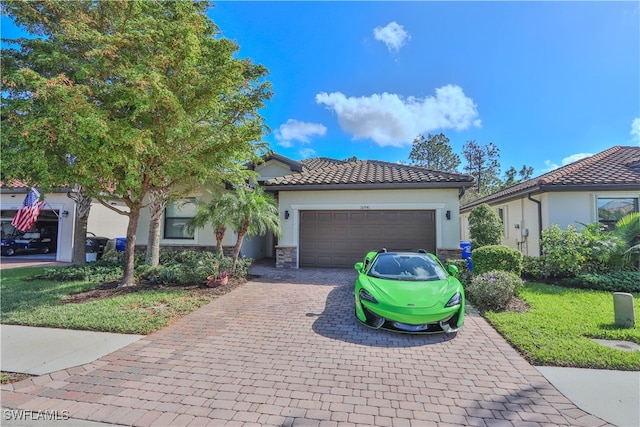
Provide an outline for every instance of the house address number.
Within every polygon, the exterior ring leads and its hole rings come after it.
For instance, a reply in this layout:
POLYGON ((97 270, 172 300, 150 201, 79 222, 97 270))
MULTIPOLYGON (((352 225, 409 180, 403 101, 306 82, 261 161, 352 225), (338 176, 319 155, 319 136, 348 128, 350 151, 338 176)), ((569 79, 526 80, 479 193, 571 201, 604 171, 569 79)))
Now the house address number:
POLYGON ((370 208, 370 206, 368 205, 362 205, 361 204, 360 209, 365 210, 371 209, 370 208))

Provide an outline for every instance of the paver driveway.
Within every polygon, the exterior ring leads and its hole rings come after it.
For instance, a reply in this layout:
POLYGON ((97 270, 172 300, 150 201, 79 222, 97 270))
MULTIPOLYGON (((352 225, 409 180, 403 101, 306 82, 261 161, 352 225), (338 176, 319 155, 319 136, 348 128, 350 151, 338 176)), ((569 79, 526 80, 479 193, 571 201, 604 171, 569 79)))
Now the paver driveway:
POLYGON ((240 287, 164 329, 90 364, 3 386, 2 407, 30 410, 65 411, 73 418, 117 424, 142 426, 241 425, 376 425, 381 426, 426 425, 605 425, 603 421, 578 409, 505 342, 480 316, 468 314, 464 328, 453 340, 442 336, 412 336, 368 329, 356 322, 353 312, 352 284, 356 273, 352 270, 278 270, 258 266, 252 271, 263 276, 240 287))

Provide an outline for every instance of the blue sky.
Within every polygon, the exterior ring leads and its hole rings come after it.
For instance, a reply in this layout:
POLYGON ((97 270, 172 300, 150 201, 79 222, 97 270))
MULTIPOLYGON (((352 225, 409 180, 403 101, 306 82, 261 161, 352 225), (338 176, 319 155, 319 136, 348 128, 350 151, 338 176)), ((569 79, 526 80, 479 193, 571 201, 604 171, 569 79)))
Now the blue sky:
MULTIPOLYGON (((535 175, 616 145, 640 145, 640 14, 638 2, 296 2, 216 2, 209 14, 224 36, 238 42, 240 55, 268 67, 274 95, 261 112, 272 132, 264 137, 274 151, 296 160, 318 156, 342 159, 353 156, 364 159, 407 162, 413 139, 419 134, 445 133, 458 155, 467 141, 473 140, 482 145, 493 142, 500 148, 502 172, 510 166, 533 166, 535 175)), ((2 17, 2 37, 12 37, 12 24, 2 17)))
POLYGON ((240 54, 268 67, 274 95, 262 113, 272 131, 266 138, 276 152, 294 159, 321 156, 341 159, 355 155, 360 159, 407 161, 413 139, 419 134, 445 134, 459 155, 465 142, 473 140, 482 145, 493 142, 500 148, 502 170, 526 164, 535 168, 535 176, 582 156, 597 153, 615 145, 640 145, 640 14, 637 2, 220 2, 208 13, 226 37, 240 44, 240 54))

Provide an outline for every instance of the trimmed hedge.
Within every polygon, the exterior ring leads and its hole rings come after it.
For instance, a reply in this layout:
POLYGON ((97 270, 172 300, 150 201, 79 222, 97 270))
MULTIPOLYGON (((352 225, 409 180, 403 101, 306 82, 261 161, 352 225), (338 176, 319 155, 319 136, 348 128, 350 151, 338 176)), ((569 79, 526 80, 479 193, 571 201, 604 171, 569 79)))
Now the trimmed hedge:
POLYGON ((621 271, 607 274, 599 274, 591 273, 583 274, 573 278, 564 279, 562 283, 572 286, 587 289, 600 290, 614 292, 619 292, 640 293, 640 272, 621 271))
POLYGON ((473 266, 474 274, 481 274, 486 272, 499 270, 513 273, 520 276, 523 268, 522 261, 522 255, 518 250, 502 245, 489 245, 472 250, 473 266))

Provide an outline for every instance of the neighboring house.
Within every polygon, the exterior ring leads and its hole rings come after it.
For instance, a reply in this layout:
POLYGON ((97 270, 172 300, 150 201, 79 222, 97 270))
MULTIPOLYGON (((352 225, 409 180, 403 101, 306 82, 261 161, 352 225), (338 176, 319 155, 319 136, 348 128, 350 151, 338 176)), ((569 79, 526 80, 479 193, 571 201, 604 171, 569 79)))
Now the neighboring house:
MULTIPOLYGON (((75 213, 76 205, 74 201, 67 196, 67 189, 61 189, 44 195, 45 205, 31 231, 49 236, 54 240, 54 245, 57 261, 71 262, 73 253, 73 235, 75 228, 75 213)), ((87 231, 103 237, 113 238, 126 236, 126 230, 128 222, 128 217, 114 212, 98 202, 93 202, 89 215, 87 231)), ((11 224, 12 219, 20 208, 29 189, 23 182, 13 182, 8 184, 0 183, 0 212, 1 222, 0 226, 3 237, 15 234, 15 230, 11 224)), ((119 209, 124 207, 118 204, 119 209)))
POLYGON ((579 229, 585 224, 600 222, 609 228, 613 227, 618 219, 631 212, 638 212, 640 193, 640 147, 615 146, 598 154, 574 162, 532 179, 520 183, 462 206, 460 212, 462 239, 469 240, 468 215, 473 208, 483 203, 489 204, 502 219, 504 228, 502 243, 519 250, 526 255, 538 256, 541 252, 540 242, 542 231, 555 223, 563 229, 572 224, 579 229))
MULTIPOLYGON (((391 249, 425 249, 438 254, 443 260, 452 257, 460 258, 459 199, 466 189, 473 185, 473 178, 469 175, 434 171, 418 167, 372 160, 347 162, 334 159, 316 158, 298 162, 277 154, 264 156, 264 162, 252 167, 259 174, 258 182, 265 190, 274 194, 277 200, 282 227, 282 236, 278 239, 271 235, 246 239, 240 255, 256 258, 276 257, 276 266, 289 268, 308 267, 350 267, 362 258, 367 251, 384 247, 391 249)), ((215 236, 210 226, 189 235, 184 231, 184 224, 194 215, 196 198, 206 198, 210 195, 204 189, 191 197, 170 204, 165 211, 160 245, 183 248, 194 247, 215 248, 215 236)), ((141 248, 146 245, 149 220, 148 212, 142 211, 136 241, 141 248)), ((235 243, 235 234, 227 232, 223 242, 226 249, 235 243)))

